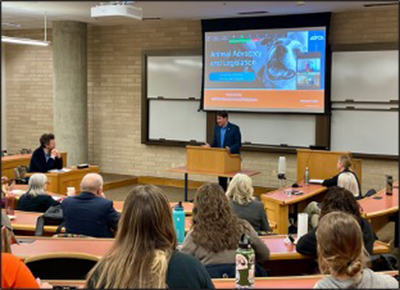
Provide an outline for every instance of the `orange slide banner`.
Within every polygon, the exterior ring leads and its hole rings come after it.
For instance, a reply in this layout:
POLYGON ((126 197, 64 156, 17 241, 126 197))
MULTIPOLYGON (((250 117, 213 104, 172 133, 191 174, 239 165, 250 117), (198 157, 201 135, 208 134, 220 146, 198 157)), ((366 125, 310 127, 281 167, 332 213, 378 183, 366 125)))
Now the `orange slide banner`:
POLYGON ((324 110, 324 90, 244 90, 214 90, 206 89, 204 92, 204 108, 232 108, 255 109, 293 109, 324 110))

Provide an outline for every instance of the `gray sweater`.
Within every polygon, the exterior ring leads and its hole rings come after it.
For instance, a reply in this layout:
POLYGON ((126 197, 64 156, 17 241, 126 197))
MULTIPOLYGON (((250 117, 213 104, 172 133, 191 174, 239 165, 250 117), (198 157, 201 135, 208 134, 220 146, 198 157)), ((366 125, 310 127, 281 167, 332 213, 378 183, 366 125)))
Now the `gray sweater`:
MULTIPOLYGON (((194 241, 192 237, 192 230, 190 230, 186 236, 181 249, 182 252, 193 256, 200 260, 204 265, 229 264, 234 264, 236 256, 236 249, 232 250, 225 250, 215 253, 206 249, 201 246, 197 245, 194 241)), ((246 222, 248 227, 251 231, 245 231, 245 234, 249 235, 250 238, 253 244, 253 248, 255 252, 257 262, 263 262, 268 260, 270 253, 268 248, 264 242, 260 239, 254 229, 246 222)))
POLYGON ((270 231, 270 228, 264 206, 262 202, 255 200, 245 205, 241 205, 233 201, 230 201, 230 205, 234 213, 240 218, 248 221, 253 227, 257 232, 263 231, 268 232, 270 231))
POLYGON ((352 278, 345 280, 340 281, 331 276, 325 276, 322 280, 318 281, 314 287, 314 288, 343 289, 355 288, 368 289, 398 289, 399 285, 398 281, 394 278, 388 275, 374 273, 371 269, 364 269, 362 273, 360 278, 356 279, 352 278))

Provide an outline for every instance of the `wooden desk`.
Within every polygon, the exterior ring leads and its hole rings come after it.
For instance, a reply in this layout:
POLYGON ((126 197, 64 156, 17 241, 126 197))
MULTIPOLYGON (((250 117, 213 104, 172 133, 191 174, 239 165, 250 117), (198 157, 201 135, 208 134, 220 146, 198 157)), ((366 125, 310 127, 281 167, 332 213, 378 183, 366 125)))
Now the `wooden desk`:
POLYGON ((65 172, 50 172, 46 174, 50 183, 47 187, 47 190, 51 192, 55 192, 62 195, 66 195, 67 191, 67 187, 75 187, 76 190, 79 191, 82 179, 86 174, 91 173, 99 173, 99 166, 92 165, 88 168, 78 169, 75 167, 70 167, 71 171, 65 172))
MULTIPOLYGON (((76 252, 90 254, 100 257, 100 258, 105 255, 115 239, 83 238, 61 238, 26 236, 17 236, 18 239, 32 240, 34 242, 28 243, 15 244, 11 246, 13 254, 23 259, 36 255, 57 252, 76 252)), ((278 260, 291 260, 310 259, 312 258, 297 253, 294 245, 288 245, 284 243, 285 236, 281 235, 279 236, 270 236, 262 237, 262 239, 269 249, 271 254, 270 259, 271 261, 278 260)), ((379 241, 376 241, 374 245, 374 254, 383 253, 387 253, 390 249, 390 245, 379 241)))
POLYGON ((295 205, 300 202, 306 200, 323 192, 326 191, 327 188, 320 185, 311 184, 307 186, 300 184, 298 184, 303 186, 298 188, 293 188, 289 187, 282 189, 266 193, 261 195, 261 199, 264 205, 265 210, 267 214, 268 219, 277 224, 276 232, 280 234, 287 234, 289 224, 288 220, 289 212, 289 205, 295 205), (285 190, 290 189, 300 190, 304 193, 300 195, 293 195, 289 196, 285 194, 285 190))
MULTIPOLYGON (((391 196, 386 195, 386 188, 380 191, 374 195, 363 199, 359 201, 362 211, 363 216, 370 222, 373 227, 375 232, 379 231, 379 230, 389 222, 390 215, 391 215, 399 211, 399 187, 398 189, 399 183, 395 182, 393 189, 393 195, 391 196), (375 199, 375 197, 381 197, 381 199, 375 199)), ((398 234, 399 233, 395 234, 395 239, 398 238, 398 234)))
MULTIPOLYGON (((25 166, 29 166, 32 154, 17 154, 15 155, 5 156, 1 157, 2 165, 2 175, 0 176, 6 176, 10 179, 15 179, 14 167, 15 168, 23 165, 25 166)), ((67 167, 67 152, 60 152, 63 162, 63 167, 67 167)))
MULTIPOLYGON (((276 277, 261 277, 255 278, 255 288, 264 289, 312 289, 317 282, 325 276, 321 275, 310 275, 308 276, 298 276, 276 277)), ((85 284, 85 280, 41 280, 48 283, 53 286, 73 286, 82 288, 85 284)), ((235 279, 211 279, 216 289, 236 289, 236 284, 235 279)), ((384 274, 394 276, 398 274, 398 271, 385 271, 381 272, 374 272, 380 274, 384 274)))
MULTIPOLYGON (((36 224, 37 218, 43 213, 29 212, 19 211, 15 211, 14 214, 16 218, 11 221, 12 226, 16 234, 33 236, 36 228, 36 224)), ((44 226, 44 234, 52 236, 57 230, 57 226, 44 226)), ((192 223, 192 217, 188 216, 185 219, 185 232, 189 231, 192 223)), ((62 232, 65 232, 65 228, 63 228, 62 232)))
POLYGON ((212 176, 229 177, 233 177, 238 173, 240 173, 245 174, 249 176, 253 176, 261 173, 259 171, 249 170, 244 169, 239 171, 231 172, 223 174, 224 173, 217 173, 202 171, 198 171, 188 170, 186 166, 181 166, 183 167, 178 167, 169 169, 166 171, 170 172, 183 173, 184 175, 184 200, 188 202, 188 175, 190 174, 207 175, 212 176))

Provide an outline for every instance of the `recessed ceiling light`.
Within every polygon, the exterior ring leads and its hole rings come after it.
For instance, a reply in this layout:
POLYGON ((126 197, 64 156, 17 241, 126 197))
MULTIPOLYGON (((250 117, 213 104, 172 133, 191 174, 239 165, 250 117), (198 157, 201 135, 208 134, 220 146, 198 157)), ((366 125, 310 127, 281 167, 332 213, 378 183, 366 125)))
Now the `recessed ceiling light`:
POLYGON ((305 5, 305 1, 297 1, 296 4, 298 6, 300 6, 305 5))
POLYGON ((21 27, 21 24, 15 23, 2 23, 2 27, 12 27, 17 28, 21 27))

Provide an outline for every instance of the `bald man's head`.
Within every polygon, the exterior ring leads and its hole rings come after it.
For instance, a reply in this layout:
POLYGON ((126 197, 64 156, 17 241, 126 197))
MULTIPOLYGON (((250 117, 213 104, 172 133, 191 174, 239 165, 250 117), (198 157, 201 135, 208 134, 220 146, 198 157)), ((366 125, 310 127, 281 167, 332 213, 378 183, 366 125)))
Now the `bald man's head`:
POLYGON ((89 192, 93 193, 97 195, 101 195, 102 193, 103 179, 100 174, 94 173, 90 173, 86 175, 85 175, 81 183, 81 190, 84 192, 89 192))

